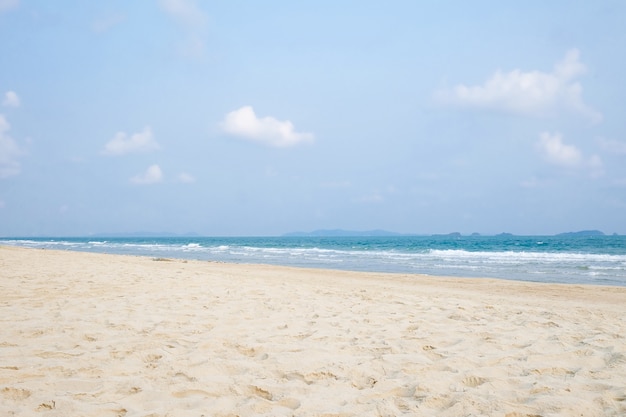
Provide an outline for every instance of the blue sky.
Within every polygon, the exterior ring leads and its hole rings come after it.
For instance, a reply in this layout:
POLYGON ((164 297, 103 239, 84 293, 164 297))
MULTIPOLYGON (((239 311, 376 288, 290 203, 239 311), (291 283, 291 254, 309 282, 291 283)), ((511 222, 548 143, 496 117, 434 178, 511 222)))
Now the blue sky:
POLYGON ((90 2, 82 1, 0 0, 0 236, 75 235, 145 231, 217 235, 270 235, 327 228, 358 230, 383 229, 408 233, 490 233, 545 234, 587 229, 626 234, 626 127, 624 117, 626 60, 625 1, 572 2, 568 1, 490 2, 340 1, 288 2, 163 0, 90 2))

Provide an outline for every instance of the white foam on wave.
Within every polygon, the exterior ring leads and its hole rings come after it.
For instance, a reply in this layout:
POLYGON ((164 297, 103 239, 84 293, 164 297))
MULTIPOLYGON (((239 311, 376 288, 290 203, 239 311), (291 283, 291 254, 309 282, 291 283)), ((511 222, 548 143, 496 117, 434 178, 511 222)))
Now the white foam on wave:
POLYGON ((183 245, 182 248, 183 251, 193 252, 196 251, 203 250, 203 248, 200 244, 196 243, 188 243, 190 244, 183 245))
POLYGON ((323 267, 356 270, 390 272, 410 272, 434 275, 485 276, 525 279, 535 276, 554 282, 590 282, 603 281, 626 285, 626 255, 568 252, 516 251, 475 251, 460 249, 410 249, 396 248, 390 249, 355 247, 284 246, 242 245, 237 242, 201 242, 153 240, 137 241, 51 239, 47 240, 17 239, 13 240, 1 240, 2 243, 35 248, 58 248, 134 255, 178 257, 182 258, 231 262, 259 263, 311 267, 323 267))
POLYGON ((626 262, 626 255, 596 254, 591 253, 549 252, 508 251, 496 252, 491 252, 456 250, 430 250, 431 256, 437 256, 448 259, 470 259, 493 260, 503 262, 513 262, 518 261, 533 262, 580 262, 584 261, 599 262, 626 262))

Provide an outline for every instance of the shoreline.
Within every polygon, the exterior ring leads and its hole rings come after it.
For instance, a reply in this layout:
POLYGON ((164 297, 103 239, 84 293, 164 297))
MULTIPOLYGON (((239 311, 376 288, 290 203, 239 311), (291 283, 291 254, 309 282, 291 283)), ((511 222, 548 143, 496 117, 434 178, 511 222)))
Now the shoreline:
POLYGON ((529 415, 623 415, 626 411, 626 288, 619 286, 539 283, 487 278, 456 278, 393 273, 359 272, 185 260, 0 246, 0 413, 20 415, 46 411, 46 415, 203 415, 430 415, 455 416, 478 414, 517 417, 529 415))
MULTIPOLYGON (((402 265, 398 267, 390 267, 388 263, 383 266, 377 263, 369 264, 364 260, 366 267, 353 258, 345 264, 325 264, 323 260, 310 259, 304 262, 286 258, 281 260, 259 257, 247 260, 239 259, 226 259, 220 255, 206 256, 194 256, 187 252, 172 252, 155 249, 153 253, 143 253, 131 251, 109 250, 91 248, 30 246, 4 243, 0 240, 0 246, 35 249, 57 250, 62 252, 69 251, 83 253, 96 253, 108 255, 137 256, 153 258, 159 257, 190 261, 226 263, 231 263, 237 265, 262 265, 308 269, 396 275, 408 275, 465 279, 491 279, 518 282, 616 287, 626 288, 626 282, 622 276, 599 276, 593 279, 580 276, 571 265, 563 268, 558 274, 553 274, 543 271, 525 271, 503 270, 497 273, 493 271, 480 273, 475 271, 464 270, 444 271, 432 265, 424 265, 421 272, 411 268, 407 269, 407 265, 402 265)), ((588 269, 587 265, 576 269, 588 269)), ((87 238, 75 238, 82 240, 87 238)))
POLYGON ((440 283, 445 282, 455 282, 459 284, 459 289, 465 286, 461 284, 468 281, 500 283, 506 286, 518 284, 522 286, 531 285, 537 285, 556 290, 560 287, 579 288, 593 288, 601 291, 612 292, 611 288, 626 294, 626 285, 618 285, 606 283, 571 283, 544 281, 533 281, 521 279, 498 277, 445 275, 407 272, 377 271, 369 271, 311 266, 299 266, 269 263, 253 263, 233 262, 217 260, 207 260, 167 256, 159 256, 135 254, 123 254, 71 249, 35 248, 13 245, 0 245, 0 251, 4 249, 15 249, 29 251, 45 251, 63 253, 71 253, 111 257, 146 259, 158 262, 168 262, 193 263, 230 266, 237 267, 251 267, 261 269, 267 268, 271 269, 275 268, 279 270, 283 269, 299 271, 308 271, 312 273, 323 273, 359 275, 363 278, 371 276, 388 279, 435 280, 440 283))

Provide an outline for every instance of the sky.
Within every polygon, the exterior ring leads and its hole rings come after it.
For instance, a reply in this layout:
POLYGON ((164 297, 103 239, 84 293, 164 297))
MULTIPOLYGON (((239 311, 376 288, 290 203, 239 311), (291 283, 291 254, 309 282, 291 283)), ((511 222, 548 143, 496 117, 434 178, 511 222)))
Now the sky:
POLYGON ((214 236, 267 236, 320 229, 383 230, 415 234, 464 233, 539 235, 593 229, 626 235, 626 53, 626 1, 531 1, 526 2, 458 1, 419 2, 411 1, 158 0, 92 2, 73 0, 0 0, 0 236, 83 236, 106 233, 160 232, 214 236))

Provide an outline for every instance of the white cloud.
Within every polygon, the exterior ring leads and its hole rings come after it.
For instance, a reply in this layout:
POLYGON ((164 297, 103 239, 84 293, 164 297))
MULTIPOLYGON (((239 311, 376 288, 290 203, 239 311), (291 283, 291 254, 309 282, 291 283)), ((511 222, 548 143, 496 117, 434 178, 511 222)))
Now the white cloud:
POLYGON ((10 130, 10 125, 6 120, 4 116, 0 114, 0 179, 2 179, 19 174, 21 169, 20 163, 17 159, 23 152, 19 147, 15 140, 6 133, 10 130))
POLYGON ((563 60, 557 63, 551 72, 532 71, 526 72, 518 69, 508 72, 496 71, 483 85, 469 86, 460 84, 451 89, 442 90, 435 93, 435 98, 444 103, 472 108, 500 110, 516 114, 535 116, 551 116, 562 110, 573 112, 581 115, 595 123, 602 121, 602 114, 585 104, 582 97, 582 86, 576 79, 587 71, 584 65, 579 59, 579 50, 573 49, 568 51, 563 60))
POLYGON ((556 133, 542 132, 540 135, 540 140, 538 144, 540 151, 549 162, 557 165, 566 166, 575 166, 581 163, 582 159, 582 153, 577 147, 563 143, 562 136, 560 133, 556 133))
POLYGON ((192 183, 196 181, 195 177, 187 173, 183 172, 178 175, 178 181, 182 183, 192 183))
POLYGON ((19 107, 21 103, 19 96, 13 91, 8 91, 7 93, 6 91, 2 104, 7 107, 19 107))
POLYGON ((545 132, 540 133, 540 139, 537 145, 539 151, 548 162, 555 165, 568 168, 589 169, 592 176, 597 177, 604 174, 603 163, 601 158, 597 155, 593 155, 586 159, 581 150, 575 146, 564 143, 561 134, 557 132, 553 133, 545 132))
POLYGON ((19 0, 0 0, 0 13, 13 9, 18 7, 20 2, 19 0))
POLYGON ((597 141, 602 149, 615 154, 626 154, 626 142, 623 142, 615 140, 602 138, 598 138, 597 141))
POLYGON ((163 174, 161 169, 156 163, 147 168, 147 170, 143 173, 131 178, 130 180, 133 184, 140 185, 146 185, 158 183, 163 180, 163 174))
POLYGON ((272 117, 265 117, 261 118, 257 117, 251 106, 245 106, 227 114, 224 120, 220 125, 223 131, 230 135, 274 147, 287 147, 296 145, 302 143, 314 141, 314 135, 310 133, 300 133, 295 131, 293 124, 289 121, 280 121, 272 117))
POLYGON ((208 16, 197 6, 195 1, 191 0, 161 0, 160 3, 161 8, 184 28, 187 33, 187 37, 180 49, 184 55, 194 57, 200 57, 204 54, 205 44, 206 30, 208 22, 208 16))
POLYGON ((102 154, 109 155, 122 155, 135 152, 144 152, 158 150, 160 147, 156 141, 155 141, 150 127, 145 127, 141 132, 130 135, 124 132, 118 132, 105 146, 102 154))
POLYGON ((2 200, 0 200, 0 209, 2 209, 6 207, 6 203, 2 200))
POLYGON ((206 14, 197 6, 195 1, 191 0, 161 0, 160 3, 162 9, 176 20, 185 25, 195 27, 204 27, 207 23, 208 19, 206 14))

